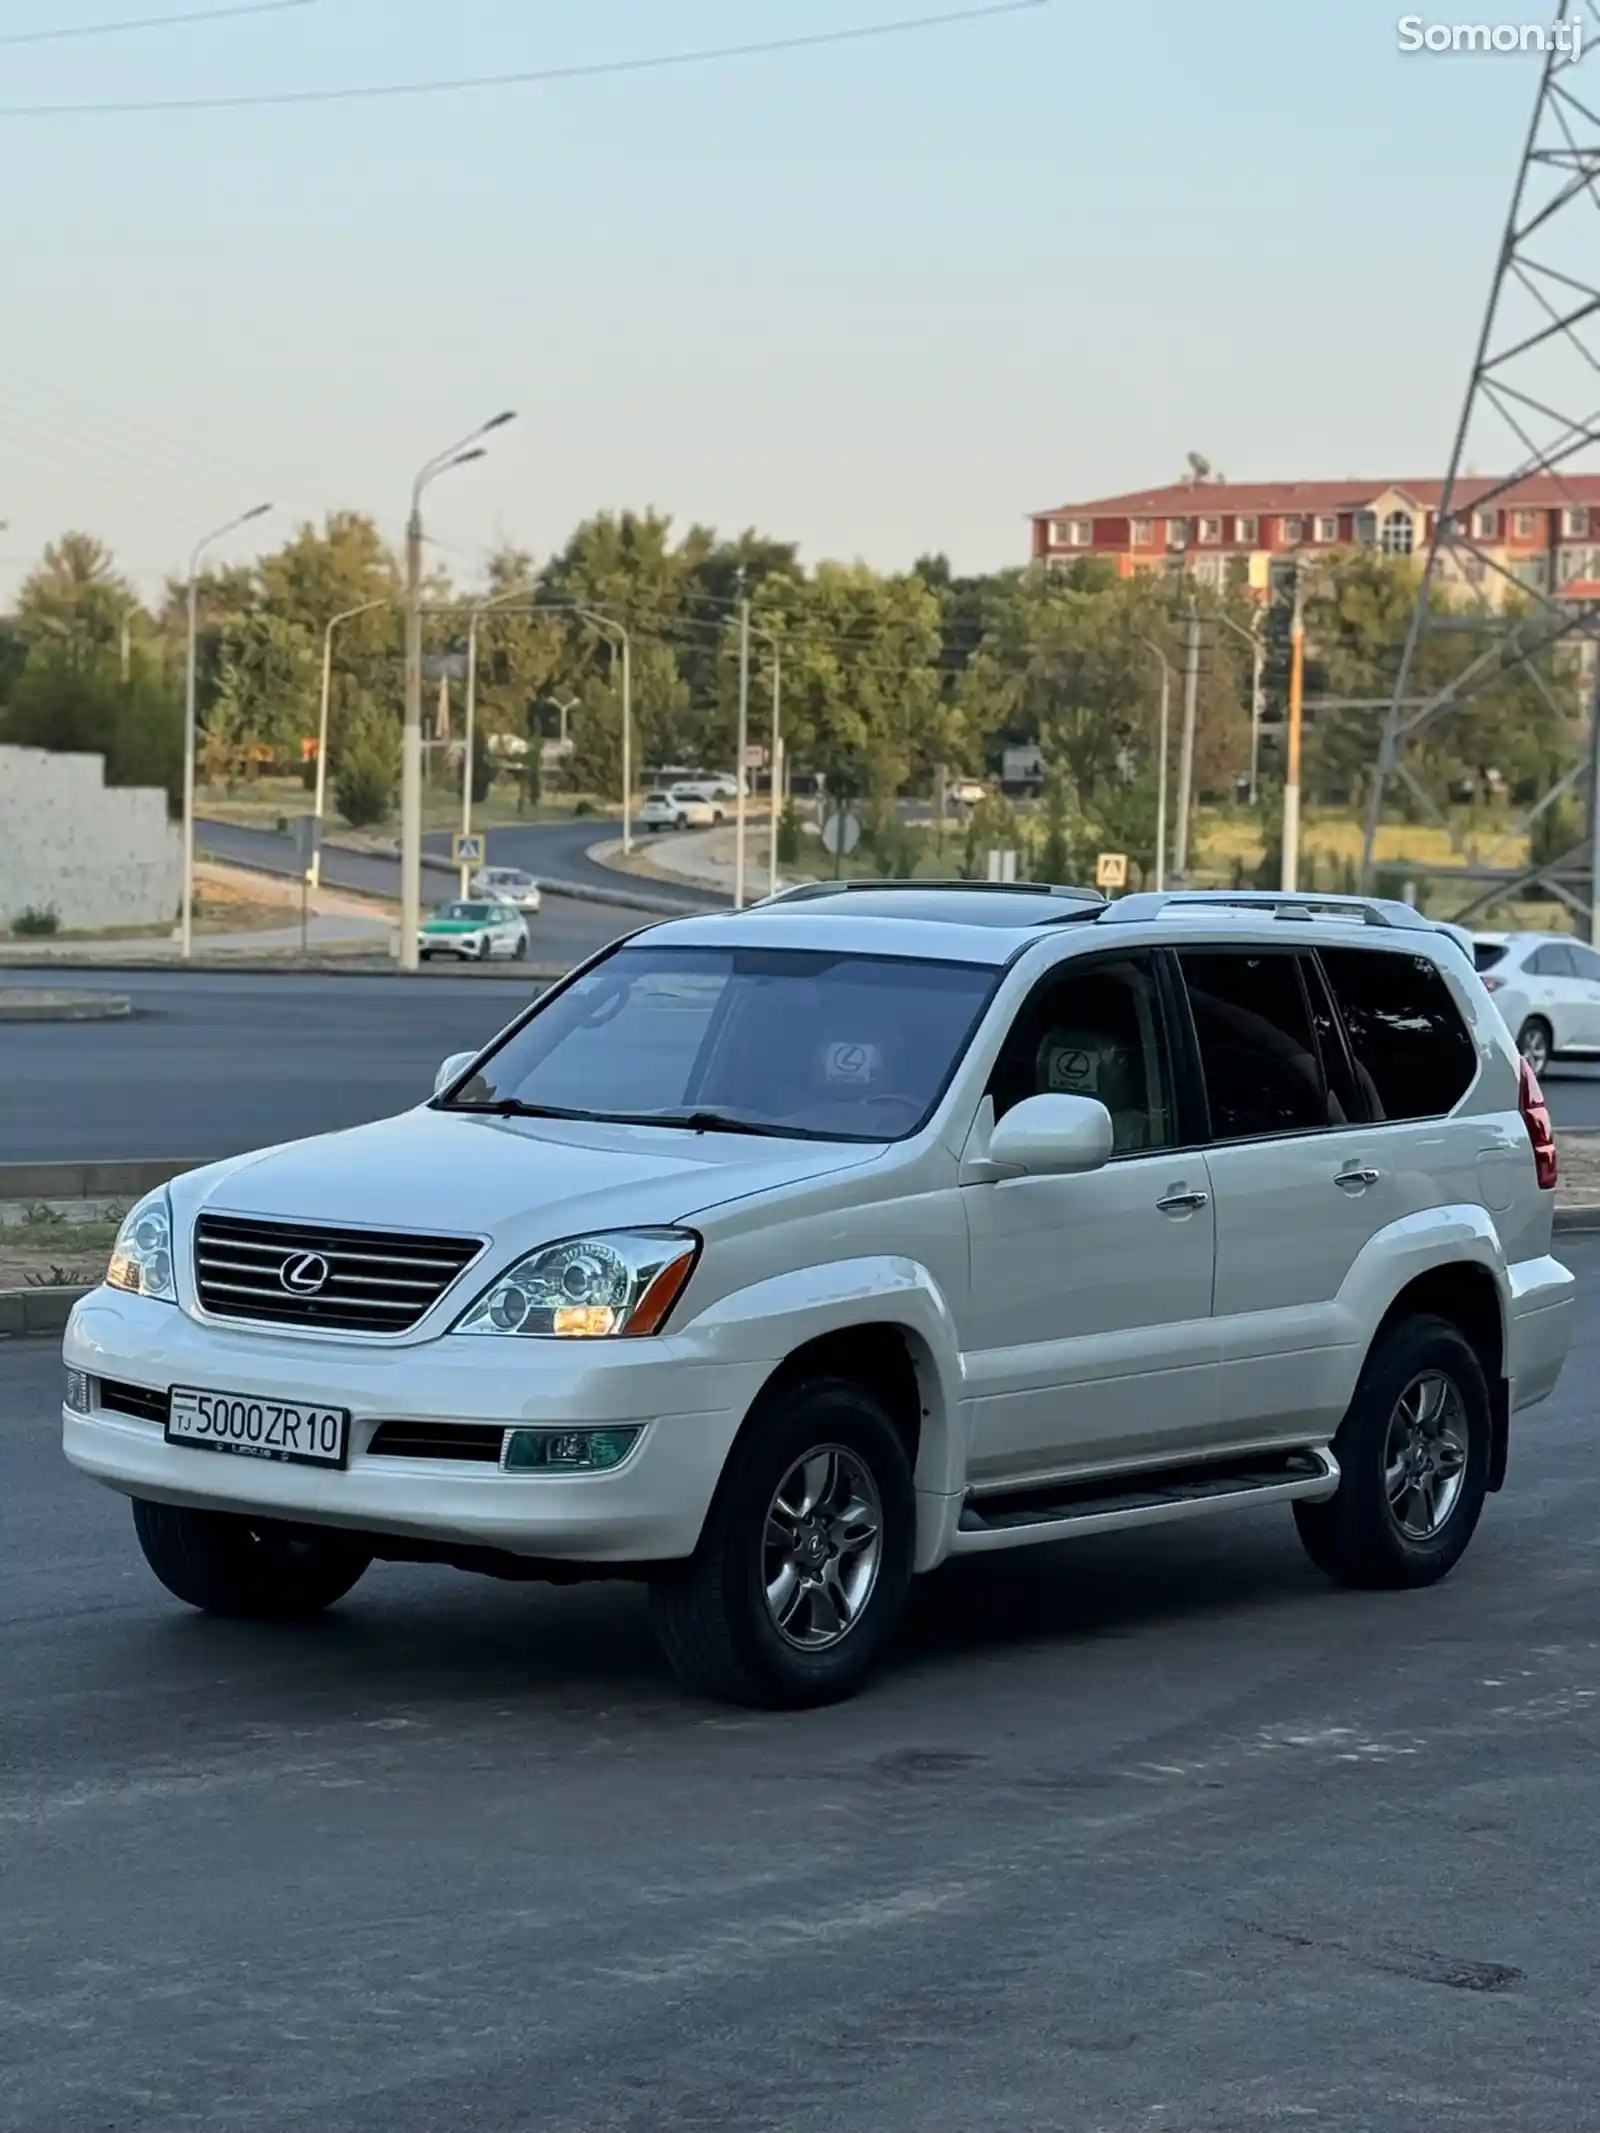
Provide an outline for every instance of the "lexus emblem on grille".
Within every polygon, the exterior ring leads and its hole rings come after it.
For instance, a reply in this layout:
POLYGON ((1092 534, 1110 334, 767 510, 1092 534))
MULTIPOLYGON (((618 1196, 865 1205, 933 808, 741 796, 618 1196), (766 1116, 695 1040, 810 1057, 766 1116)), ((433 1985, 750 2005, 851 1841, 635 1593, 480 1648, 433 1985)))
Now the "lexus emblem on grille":
POLYGON ((326 1258, 316 1253, 297 1253, 286 1259, 280 1268, 278 1278, 282 1287, 291 1294, 310 1297, 319 1294, 330 1280, 332 1270, 326 1258))

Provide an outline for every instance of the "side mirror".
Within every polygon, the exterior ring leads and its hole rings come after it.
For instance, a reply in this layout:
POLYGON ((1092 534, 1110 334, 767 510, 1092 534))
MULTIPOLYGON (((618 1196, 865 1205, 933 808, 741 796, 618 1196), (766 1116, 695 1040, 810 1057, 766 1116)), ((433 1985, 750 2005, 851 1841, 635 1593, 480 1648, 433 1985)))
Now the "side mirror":
POLYGON ((453 1054, 446 1058, 436 1073, 433 1089, 434 1097, 440 1096, 452 1083, 458 1080, 477 1055, 472 1050, 453 1054))
POLYGON ((1070 1175, 1091 1172, 1104 1166, 1113 1153, 1113 1125, 1108 1109, 1093 1098, 1063 1094, 1044 1094, 1021 1100, 991 1130, 988 1159, 997 1166, 1035 1176, 1070 1175))

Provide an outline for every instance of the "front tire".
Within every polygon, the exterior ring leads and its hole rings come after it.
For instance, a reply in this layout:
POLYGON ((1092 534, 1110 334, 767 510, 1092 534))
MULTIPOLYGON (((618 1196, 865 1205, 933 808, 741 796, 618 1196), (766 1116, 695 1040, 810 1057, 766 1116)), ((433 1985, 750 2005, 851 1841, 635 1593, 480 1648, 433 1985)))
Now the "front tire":
POLYGON ((668 1661, 687 1687, 720 1700, 761 1708, 801 1708, 840 1700, 855 1691, 898 1625, 910 1587, 915 1547, 915 1493, 906 1450, 885 1409, 861 1388, 842 1380, 820 1378, 782 1388, 765 1401, 731 1454, 694 1558, 654 1581, 651 1598, 657 1633, 668 1661))
POLYGON ((304 1620, 320 1613, 346 1595, 369 1567, 372 1556, 343 1534, 220 1513, 180 1508, 134 1499, 134 1527, 147 1562, 167 1591, 194 1608, 220 1616, 264 1620, 304 1620))
POLYGON ((1553 1032, 1549 1023, 1542 1017, 1530 1016, 1524 1023, 1518 1033, 1517 1044, 1519 1052, 1538 1078, 1548 1069, 1553 1052, 1553 1032))
POLYGON ((526 936, 520 936, 514 944, 512 952, 512 958, 519 961, 527 959, 529 946, 526 936))
POLYGON ((1395 1323, 1374 1343, 1332 1447, 1341 1467, 1340 1487, 1330 1500, 1293 1506, 1300 1537, 1314 1563, 1339 1583, 1366 1589, 1422 1587, 1444 1578, 1463 1554, 1479 1521, 1486 1494, 1492 1434, 1490 1394, 1478 1355, 1455 1324, 1421 1315, 1395 1323))

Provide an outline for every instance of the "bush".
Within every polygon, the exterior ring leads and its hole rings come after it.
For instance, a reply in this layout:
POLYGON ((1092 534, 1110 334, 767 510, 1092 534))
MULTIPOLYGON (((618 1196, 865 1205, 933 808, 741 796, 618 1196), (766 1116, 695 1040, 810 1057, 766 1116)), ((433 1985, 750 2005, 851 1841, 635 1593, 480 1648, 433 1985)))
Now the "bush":
POLYGON ((784 805, 779 821, 777 847, 780 866, 793 866, 798 863, 800 855, 800 829, 793 802, 784 805))
POLYGON ((574 807, 573 812, 575 818, 594 816, 597 811, 593 802, 586 797, 578 799, 574 807))
POLYGON ((52 906, 46 907, 29 907, 16 914, 12 924, 12 933, 19 938, 46 938, 55 936, 60 930, 59 912, 52 906))
POLYGON ((338 810, 352 827, 367 827, 383 822, 393 810, 400 770, 399 734, 392 719, 374 711, 355 722, 339 757, 332 785, 338 810))

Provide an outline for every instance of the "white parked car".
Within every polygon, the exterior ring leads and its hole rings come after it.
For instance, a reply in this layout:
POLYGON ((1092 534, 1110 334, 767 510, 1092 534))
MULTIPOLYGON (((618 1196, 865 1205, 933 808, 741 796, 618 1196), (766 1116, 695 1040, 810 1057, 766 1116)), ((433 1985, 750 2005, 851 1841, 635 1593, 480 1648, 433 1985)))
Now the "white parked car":
POLYGON ((730 803, 736 795, 724 794, 720 781, 687 781, 674 784, 667 789, 667 797, 674 802, 682 800, 709 806, 714 823, 721 823, 727 816, 730 803))
POLYGON ((480 1054, 446 1061, 433 1100, 399 1118, 223 1161, 178 1178, 131 1211, 103 1286, 75 1306, 65 1337, 64 1449, 72 1464, 129 1496, 148 1563, 180 1600, 225 1615, 307 1616, 341 1599, 374 1559, 433 1562, 521 1577, 645 1579, 666 1653, 697 1689, 758 1706, 812 1704, 850 1692, 893 1634, 914 1575, 959 1557, 1258 1506, 1289 1505, 1314 1562, 1350 1586, 1423 1587, 1451 1570, 1504 1477, 1519 1414, 1553 1390, 1572 1331, 1573 1278, 1551 1253, 1555 1146, 1537 1082, 1452 941, 1397 903, 954 887, 816 884, 747 910, 667 922, 609 947, 534 1004, 480 1054))
POLYGON ((485 866, 471 880, 471 892, 474 898, 488 899, 509 905, 527 916, 535 915, 540 911, 542 902, 541 890, 535 877, 521 869, 501 866, 485 866))
POLYGON ((1539 1075, 1556 1059, 1600 1054, 1600 953, 1569 936, 1535 932, 1477 933, 1474 942, 1475 963, 1522 1055, 1539 1075))
POLYGON ((981 804, 988 795, 988 788, 982 780, 974 777, 958 777, 951 780, 946 789, 947 802, 956 809, 969 809, 981 804))
POLYGON ((487 898, 449 902, 424 921, 418 932, 418 954, 423 962, 441 954, 467 960, 485 961, 496 958, 524 959, 529 951, 529 935, 523 915, 511 905, 487 898))
POLYGON ((652 792, 645 797, 640 807, 637 819, 642 830, 683 830, 715 827, 717 817, 711 803, 677 790, 652 792))

